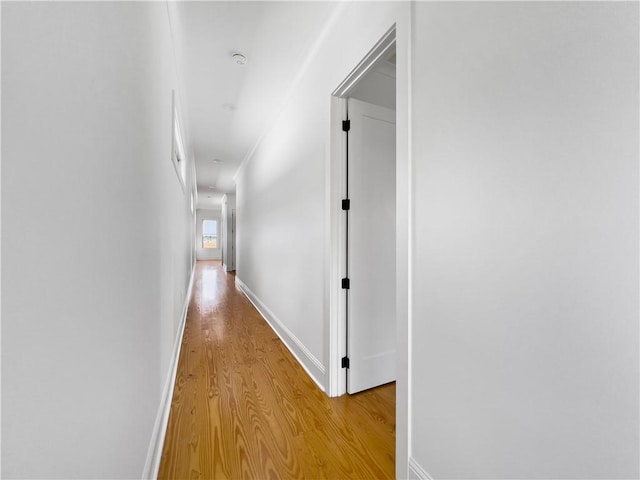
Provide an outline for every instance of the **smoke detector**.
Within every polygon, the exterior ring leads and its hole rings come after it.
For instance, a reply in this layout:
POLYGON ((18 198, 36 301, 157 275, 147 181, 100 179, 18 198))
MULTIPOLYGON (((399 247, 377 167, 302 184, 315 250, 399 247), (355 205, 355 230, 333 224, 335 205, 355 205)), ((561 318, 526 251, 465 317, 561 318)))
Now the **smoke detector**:
POLYGON ((241 66, 242 66, 246 65, 247 61, 247 57, 244 55, 240 53, 233 53, 232 56, 232 60, 236 65, 241 66))

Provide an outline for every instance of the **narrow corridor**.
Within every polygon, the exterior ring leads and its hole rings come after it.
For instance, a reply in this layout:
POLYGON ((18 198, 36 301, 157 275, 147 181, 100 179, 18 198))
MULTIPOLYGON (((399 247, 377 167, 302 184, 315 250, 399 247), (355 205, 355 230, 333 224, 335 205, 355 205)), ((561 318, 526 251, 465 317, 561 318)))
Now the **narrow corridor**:
POLYGON ((223 272, 220 262, 206 261, 197 263, 193 292, 188 313, 159 477, 166 480, 229 478, 289 478, 370 479, 393 478, 395 450, 395 383, 353 395, 330 399, 319 389, 244 295, 235 287, 233 274, 223 272))

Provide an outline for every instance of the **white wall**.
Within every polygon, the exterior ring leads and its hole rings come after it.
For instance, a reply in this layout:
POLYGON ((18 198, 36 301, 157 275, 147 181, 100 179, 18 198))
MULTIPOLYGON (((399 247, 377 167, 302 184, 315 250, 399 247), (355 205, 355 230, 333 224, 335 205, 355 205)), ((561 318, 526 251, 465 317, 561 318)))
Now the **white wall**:
POLYGON ((398 477, 406 477, 406 435, 410 433, 412 474, 444 478, 638 478, 638 5, 630 3, 415 3, 410 33, 401 20, 406 4, 360 3, 345 6, 307 65, 307 69, 283 110, 238 177, 238 278, 277 320, 276 326, 310 371, 320 377, 328 362, 322 346, 326 338, 326 276, 327 200, 325 187, 329 121, 329 94, 397 16, 400 43, 411 37, 410 50, 398 50, 398 168, 399 350, 409 354, 398 363, 398 477), (408 96, 402 74, 406 61, 411 61, 412 73, 408 96), (410 277, 401 271, 408 258, 412 264, 410 277), (273 271, 287 282, 272 282, 273 271), (409 307, 411 322, 402 320, 409 307))
POLYGON ((216 210, 198 209, 196 217, 196 235, 195 244, 197 260, 217 260, 221 259, 221 248, 222 244, 221 233, 222 228, 221 223, 221 210, 216 210), (205 220, 214 220, 217 222, 218 242, 218 248, 205 249, 202 245, 203 221, 205 220))
POLYGON ((7 478, 140 478, 143 469, 181 315, 191 269, 193 225, 188 196, 180 187, 171 160, 171 90, 178 87, 166 7, 164 3, 2 3, 2 347, 2 477, 7 478))
POLYGON ((413 160, 414 196, 412 438, 413 458, 434 478, 639 478, 638 393, 638 213, 638 3, 537 3, 424 3, 415 4, 413 59, 413 160))

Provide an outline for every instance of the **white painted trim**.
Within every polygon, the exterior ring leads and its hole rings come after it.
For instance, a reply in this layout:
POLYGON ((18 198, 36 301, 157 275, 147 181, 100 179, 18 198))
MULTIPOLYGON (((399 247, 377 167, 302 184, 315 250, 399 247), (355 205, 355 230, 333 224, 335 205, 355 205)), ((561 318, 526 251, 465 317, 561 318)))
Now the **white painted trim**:
POLYGON ((422 466, 411 456, 409 459, 409 480, 434 480, 422 466))
POLYGON ((396 25, 394 24, 383 36, 367 55, 363 59, 337 88, 333 93, 334 96, 345 98, 351 93, 358 82, 375 66, 377 61, 386 54, 395 43, 396 39, 396 25))
POLYGON ((396 41, 396 110, 397 114, 396 165, 396 288, 397 332, 396 336, 397 348, 396 411, 396 478, 406 478, 409 474, 409 465, 412 451, 412 356, 413 272, 412 268, 414 247, 413 218, 414 203, 412 141, 412 31, 415 4, 412 1, 397 22, 396 41))
POLYGON ((341 288, 340 281, 345 275, 345 250, 342 244, 345 237, 345 214, 341 207, 341 199, 345 197, 346 187, 345 177, 343 172, 346 149, 345 135, 341 127, 341 121, 347 118, 347 104, 346 99, 332 96, 331 101, 330 155, 328 159, 328 182, 327 191, 329 235, 328 242, 328 277, 326 281, 328 288, 328 339, 325 349, 329 368, 326 383, 328 387, 328 396, 333 397, 341 396, 346 393, 346 374, 339 361, 346 354, 345 322, 345 291, 341 288))
POLYGON ((322 391, 326 391, 320 379, 324 379, 325 373, 325 367, 306 347, 274 314, 241 279, 236 276, 236 284, 283 342, 300 364, 322 391))
MULTIPOLYGON (((2 293, 1 295, 2 290, 1 271, 2 273, 1 262, 1 254, 0 257, 0 344, 1 346, 2 332, 1 334, 2 326, 1 314, 2 310, 2 293)), ((0 425, 2 425, 1 417, 2 407, 2 383, 0 380, 0 425)), ((2 475, 2 455, 0 455, 0 479, 2 475)), ((0 429, 0 452, 2 452, 2 437, 1 433, 2 429, 0 429)), ((1 226, 2 222, 0 220, 0 252, 2 251, 1 246, 1 241, 2 237, 1 232, 1 226)), ((2 9, 0 5, 0 25, 2 25, 2 9)), ((0 373, 2 370, 2 360, 1 362, 2 355, 0 355, 0 373)), ((1 146, 2 141, 1 140, 2 135, 0 133, 0 152, 2 151, 1 146)), ((2 156, 0 153, 0 172, 2 171, 1 166, 2 161, 1 160, 2 156)), ((1 123, 1 114, 0 117, 0 132, 2 132, 1 123)), ((1 111, 1 100, 2 96, 0 94, 0 113, 1 111)), ((1 34, 0 37, 0 51, 2 51, 1 46, 1 34)), ((0 93, 1 91, 1 74, 0 76, 0 93)), ((0 202, 0 213, 1 211, 1 199, 0 202)), ((0 192, 0 199, 2 198, 1 191, 0 192)), ((0 183, 1 186, 1 180, 0 183)))
POLYGON ((168 376, 163 391, 153 430, 145 464, 142 476, 143 479, 157 479, 168 422, 171 405, 171 401, 173 396, 178 364, 182 343, 188 310, 192 292, 195 274, 195 262, 192 266, 191 275, 183 306, 180 324, 177 335, 174 341, 174 349, 168 376))

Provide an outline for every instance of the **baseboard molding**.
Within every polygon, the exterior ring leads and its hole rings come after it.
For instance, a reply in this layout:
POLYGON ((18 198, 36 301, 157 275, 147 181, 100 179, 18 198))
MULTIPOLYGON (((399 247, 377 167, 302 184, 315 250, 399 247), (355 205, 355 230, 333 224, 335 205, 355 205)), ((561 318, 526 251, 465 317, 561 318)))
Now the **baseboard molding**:
POLYGON ((174 347, 168 377, 165 384, 155 422, 144 468, 142 478, 145 480, 157 480, 161 458, 167 427, 177 372, 178 361, 182 344, 188 309, 191 297, 195 273, 195 262, 192 267, 191 276, 184 301, 178 333, 174 341, 174 347))
POLYGON ((409 459, 409 480, 434 480, 422 466, 411 456, 409 459))
POLYGON ((236 276, 235 283, 245 295, 271 327, 287 347, 300 364, 322 391, 325 391, 325 387, 319 379, 325 379, 325 367, 306 347, 244 283, 236 276))

